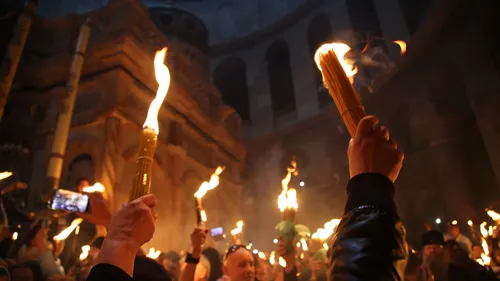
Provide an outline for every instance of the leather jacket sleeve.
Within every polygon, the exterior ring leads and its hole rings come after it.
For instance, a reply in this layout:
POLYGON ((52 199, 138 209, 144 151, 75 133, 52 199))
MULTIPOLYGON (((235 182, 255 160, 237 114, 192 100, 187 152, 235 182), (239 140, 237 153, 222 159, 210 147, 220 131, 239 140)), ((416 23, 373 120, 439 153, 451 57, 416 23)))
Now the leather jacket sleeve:
POLYGON ((384 280, 404 280, 404 272, 408 256, 408 247, 406 241, 406 231, 398 216, 394 200, 394 187, 392 182, 382 174, 366 173, 357 176, 351 179, 347 187, 348 197, 343 217, 333 237, 330 255, 329 281, 384 280))

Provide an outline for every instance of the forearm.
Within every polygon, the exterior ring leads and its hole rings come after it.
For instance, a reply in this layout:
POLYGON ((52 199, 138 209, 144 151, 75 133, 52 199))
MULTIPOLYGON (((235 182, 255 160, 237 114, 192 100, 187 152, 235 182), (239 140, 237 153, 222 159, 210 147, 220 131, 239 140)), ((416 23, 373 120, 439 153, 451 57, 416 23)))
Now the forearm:
POLYGON ((329 281, 342 280, 402 280, 405 265, 408 254, 407 245, 405 239, 405 230, 397 214, 395 204, 393 199, 394 189, 392 182, 381 174, 362 174, 352 178, 348 185, 348 198, 343 219, 334 237, 332 249, 330 272, 336 272, 330 276, 329 281))
POLYGON ((105 239, 102 246, 97 259, 97 264, 107 264, 116 266, 122 270, 131 277, 133 276, 134 263, 136 255, 139 247, 135 245, 131 242, 126 242, 122 241, 112 240, 105 239))
POLYGON ((197 265, 197 264, 188 263, 185 267, 183 272, 181 274, 179 280, 182 281, 194 281, 195 273, 197 265))

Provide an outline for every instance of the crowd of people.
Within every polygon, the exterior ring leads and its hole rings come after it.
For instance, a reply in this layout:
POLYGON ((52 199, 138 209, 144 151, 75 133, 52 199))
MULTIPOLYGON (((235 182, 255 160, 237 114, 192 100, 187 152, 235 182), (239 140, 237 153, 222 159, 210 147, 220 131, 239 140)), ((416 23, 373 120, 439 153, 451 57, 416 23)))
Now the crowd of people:
POLYGON ((91 211, 87 213, 63 214, 56 221, 39 219, 32 222, 26 235, 22 237, 14 237, 11 227, 5 226, 1 229, 0 256, 0 281, 8 280, 17 281, 74 280, 103 281, 115 280, 160 281, 267 281, 372 280, 465 281, 474 280, 495 281, 500 270, 500 250, 498 242, 499 229, 493 231, 486 251, 480 241, 471 240, 463 234, 457 224, 449 223, 446 234, 430 228, 422 234, 420 247, 409 247, 406 241, 406 231, 398 215, 394 195, 397 190, 394 185, 403 164, 404 153, 390 137, 388 129, 378 124, 377 117, 369 116, 360 121, 355 137, 350 142, 348 148, 349 169, 351 179, 346 187, 348 196, 342 219, 328 243, 328 250, 325 258, 297 247, 289 247, 281 238, 276 245, 275 257, 253 253, 247 245, 234 244, 222 253, 211 246, 209 231, 201 227, 193 229, 191 236, 191 248, 181 252, 164 252, 151 259, 141 247, 151 239, 155 231, 155 209, 157 202, 154 195, 145 195, 125 205, 113 215, 107 210, 105 201, 97 194, 89 194, 91 211), (87 252, 80 255, 81 244, 73 235, 62 241, 52 240, 62 216, 69 220, 72 216, 84 219, 78 232, 87 235, 87 252), (107 230, 103 236, 91 226, 105 226, 107 230))

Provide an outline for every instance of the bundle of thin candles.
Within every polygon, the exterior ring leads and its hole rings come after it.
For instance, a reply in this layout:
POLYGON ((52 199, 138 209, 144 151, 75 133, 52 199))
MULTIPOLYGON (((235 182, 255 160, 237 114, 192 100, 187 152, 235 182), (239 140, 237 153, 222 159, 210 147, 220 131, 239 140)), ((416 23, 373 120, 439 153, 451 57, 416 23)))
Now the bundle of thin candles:
POLYGON ((356 73, 356 69, 344 61, 340 62, 338 57, 343 60, 343 56, 351 49, 347 45, 334 43, 332 44, 326 44, 320 47, 316 53, 315 60, 318 67, 322 73, 324 82, 328 89, 351 136, 354 137, 358 123, 366 114, 359 98, 351 82, 350 78, 356 73))

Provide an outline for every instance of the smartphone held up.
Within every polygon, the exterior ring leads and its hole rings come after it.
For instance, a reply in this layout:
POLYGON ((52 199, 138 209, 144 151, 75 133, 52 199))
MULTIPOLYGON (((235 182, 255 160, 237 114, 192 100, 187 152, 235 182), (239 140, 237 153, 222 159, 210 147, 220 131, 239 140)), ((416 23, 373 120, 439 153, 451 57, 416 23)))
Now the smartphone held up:
POLYGON ((75 192, 67 190, 58 189, 56 190, 52 199, 49 203, 49 208, 53 210, 58 210, 83 213, 87 211, 89 203, 89 199, 88 195, 75 192))

